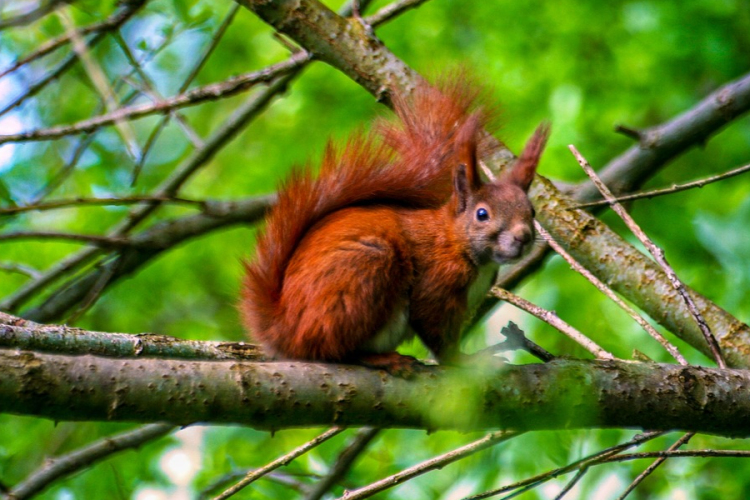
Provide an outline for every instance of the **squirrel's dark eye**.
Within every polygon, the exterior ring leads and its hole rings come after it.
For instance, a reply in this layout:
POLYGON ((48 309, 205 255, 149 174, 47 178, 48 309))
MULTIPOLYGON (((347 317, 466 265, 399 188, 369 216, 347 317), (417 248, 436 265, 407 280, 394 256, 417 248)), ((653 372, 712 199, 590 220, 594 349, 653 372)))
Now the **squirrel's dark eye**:
POLYGON ((488 211, 484 208, 479 208, 476 213, 476 217, 478 221, 485 221, 489 219, 489 215, 488 211))

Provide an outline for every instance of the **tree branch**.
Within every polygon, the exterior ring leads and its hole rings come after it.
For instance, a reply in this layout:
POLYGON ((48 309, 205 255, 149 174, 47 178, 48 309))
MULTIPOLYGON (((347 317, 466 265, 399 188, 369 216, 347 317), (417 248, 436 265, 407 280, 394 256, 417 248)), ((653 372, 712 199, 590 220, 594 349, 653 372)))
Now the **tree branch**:
POLYGON ((0 347, 70 355, 79 355, 88 354, 121 359, 147 357, 175 359, 212 360, 265 360, 261 349, 253 344, 224 342, 193 341, 157 334, 132 334, 88 331, 63 325, 44 325, 6 314, 0 312, 0 347))
POLYGON ((54 458, 13 488, 9 493, 7 498, 14 500, 21 500, 32 497, 47 488, 50 484, 59 479, 84 469, 121 451, 138 447, 148 442, 159 438, 173 431, 175 427, 167 424, 151 424, 100 440, 90 445, 63 456, 54 458))
POLYGON ((522 430, 577 428, 645 428, 655 430, 688 430, 734 436, 750 436, 750 371, 713 369, 638 362, 555 360, 548 363, 518 366, 496 363, 460 368, 433 367, 409 381, 389 376, 381 371, 354 366, 288 362, 187 361, 145 358, 121 360, 91 356, 68 356, 0 349, 0 412, 40 416, 57 420, 159 421, 181 425, 194 422, 235 423, 263 429, 336 425, 461 430, 496 428, 522 430))
MULTIPOLYGON (((693 147, 704 144, 727 124, 750 110, 750 74, 746 74, 738 79, 719 88, 690 109, 665 123, 643 130, 639 144, 633 146, 607 164, 597 173, 604 183, 616 194, 625 193, 636 189, 645 180, 652 176, 658 168, 693 147)), ((575 198, 583 203, 601 198, 599 192, 591 182, 586 182, 575 189, 575 198)))

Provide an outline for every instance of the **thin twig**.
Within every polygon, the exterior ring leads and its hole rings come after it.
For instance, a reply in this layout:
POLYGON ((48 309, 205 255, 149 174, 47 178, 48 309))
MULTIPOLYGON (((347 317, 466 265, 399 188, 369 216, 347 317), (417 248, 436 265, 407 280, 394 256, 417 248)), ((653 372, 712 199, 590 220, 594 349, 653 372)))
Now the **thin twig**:
POLYGON ((226 98, 247 90, 259 83, 271 81, 275 78, 286 74, 309 61, 311 56, 306 52, 298 52, 285 61, 273 65, 261 70, 234 77, 218 83, 211 84, 150 104, 137 105, 118 109, 114 112, 77 122, 69 125, 53 127, 6 135, 0 135, 0 144, 12 142, 38 141, 54 139, 70 135, 93 131, 101 127, 115 123, 121 120, 139 118, 153 114, 166 112, 188 106, 193 106, 208 100, 226 98))
POLYGON ((600 359, 616 359, 613 355, 599 346, 594 342, 576 329, 559 318, 554 312, 546 310, 506 290, 499 287, 493 287, 490 293, 502 300, 506 301, 546 322, 576 342, 595 356, 600 359))
POLYGON ((9 18, 0 20, 0 30, 12 27, 24 26, 32 23, 38 20, 68 3, 66 0, 47 0, 40 2, 34 2, 35 8, 28 11, 9 18))
POLYGON ((0 270, 11 273, 21 274, 33 279, 38 277, 42 274, 40 271, 34 268, 19 263, 9 262, 0 262, 0 270))
POLYGON ((318 481, 304 498, 304 500, 318 500, 324 496, 330 489, 335 484, 346 475, 353 465, 355 461, 366 449, 372 440, 380 433, 380 429, 369 427, 365 427, 360 430, 341 452, 332 466, 326 475, 318 481))
MULTIPOLYGON (((74 22, 66 10, 60 10, 57 14, 66 30, 70 34, 72 47, 91 83, 103 102, 105 110, 109 113, 115 112, 119 107, 113 88, 101 67, 95 62, 85 41, 77 32, 74 22)), ((132 124, 126 120, 121 119, 114 122, 114 127, 123 142, 126 150, 133 160, 137 162, 142 155, 136 139, 132 124)))
POLYGON ((118 435, 107 437, 85 447, 60 457, 50 460, 40 469, 33 473, 9 492, 8 497, 14 500, 19 500, 30 498, 48 487, 52 482, 91 466, 121 451, 141 446, 145 443, 159 438, 171 432, 176 427, 168 424, 151 424, 127 431, 118 435))
MULTIPOLYGON (((78 59, 74 53, 67 56, 59 65, 45 76, 36 82, 26 87, 24 92, 0 110, 0 116, 4 115, 12 109, 20 105, 27 99, 37 94, 51 82, 57 79, 66 71, 71 68, 78 59)), ((118 23, 113 28, 121 26, 126 22, 145 4, 145 0, 134 0, 123 2, 120 13, 117 14, 118 23)), ((87 43, 88 48, 92 49, 105 38, 106 32, 105 30, 94 35, 87 43)))
POLYGON ((702 450, 670 450, 625 454, 614 456, 602 461, 602 463, 631 461, 634 460, 658 458, 664 458, 709 457, 746 458, 750 458, 750 450, 726 450, 704 449, 702 450))
POLYGON ((121 269, 123 262, 121 258, 116 260, 110 265, 106 265, 103 272, 98 276, 96 281, 90 289, 86 296, 82 299, 81 303, 65 322, 68 325, 73 325, 85 312, 89 310, 98 299, 116 274, 121 269))
POLYGON ((555 356, 537 344, 527 338, 522 330, 512 321, 508 321, 507 325, 501 329, 501 334, 505 336, 506 340, 481 350, 472 356, 480 356, 513 350, 523 350, 538 358, 545 363, 555 359, 555 356))
POLYGON ((364 21, 367 25, 374 26, 384 23, 396 16, 407 10, 419 7, 422 4, 429 0, 401 0, 387 5, 374 14, 365 18, 364 21))
POLYGON ((331 438, 342 432, 346 428, 340 427, 332 427, 321 435, 268 464, 249 473, 239 482, 216 497, 212 500, 224 500, 232 496, 254 481, 279 467, 286 465, 294 459, 331 438))
POLYGON ((687 361, 681 354, 677 348, 672 344, 654 328, 639 314, 616 295, 609 287, 581 265, 544 229, 539 222, 535 220, 535 227, 537 231, 557 253, 563 257, 573 269, 590 281, 592 284, 620 307, 650 335, 658 342, 682 365, 688 365, 687 361))
MULTIPOLYGON (((301 478, 315 478, 320 476, 313 474, 305 474, 286 472, 271 472, 264 475, 264 479, 284 486, 293 489, 301 495, 305 494, 309 486, 309 482, 301 480, 301 478)), ((256 469, 251 469, 233 470, 213 480, 210 484, 203 488, 197 493, 196 500, 206 500, 210 498, 212 493, 233 483, 256 469)))
POLYGON ((555 495, 555 500, 562 500, 567 493, 579 482, 588 471, 590 467, 586 466, 580 468, 574 476, 556 496, 555 495))
POLYGON ((609 189, 599 178, 590 165, 574 146, 570 144, 569 148, 581 166, 597 187, 604 197, 612 203, 611 207, 621 218, 632 232, 645 246, 657 262, 664 270, 671 284, 684 301, 690 313, 696 322, 708 345, 719 368, 726 368, 726 363, 721 353, 719 345, 688 292, 666 260, 663 250, 654 244, 621 205, 617 202, 609 189))
POLYGON ((357 500, 370 497, 375 494, 400 484, 417 476, 442 467, 480 451, 520 435, 520 432, 498 431, 488 434, 480 439, 461 447, 423 462, 361 488, 345 492, 344 496, 337 500, 357 500))
POLYGON ((156 202, 172 204, 181 204, 202 207, 207 203, 203 201, 164 196, 127 196, 125 197, 81 198, 53 200, 46 202, 35 204, 0 208, 0 216, 13 215, 33 211, 43 211, 70 208, 76 208, 88 206, 116 206, 140 204, 156 202))
MULTIPOLYGON (((42 91, 49 83, 58 79, 79 60, 75 53, 71 53, 62 60, 59 65, 50 71, 39 80, 26 86, 24 91, 1 109, 0 110, 0 116, 3 116, 13 109, 19 106, 28 99, 42 91)), ((105 35, 102 33, 97 34, 88 41, 88 45, 91 49, 104 39, 105 35)))
MULTIPOLYGON (((634 480, 617 500, 623 500, 647 477, 658 467, 667 460, 667 457, 659 457, 634 480)), ((668 451, 673 451, 678 449, 687 443, 695 434, 693 431, 685 434, 672 445, 668 449, 668 451)))
MULTIPOLYGON (((48 196, 58 188, 72 173, 81 158, 93 141, 97 133, 96 131, 90 134, 83 134, 75 146, 72 156, 54 177, 42 188, 33 196, 29 204, 34 204, 39 202, 48 196)), ((171 37, 165 37, 162 43, 157 47, 144 55, 139 62, 140 67, 144 65, 154 58, 166 48, 171 42, 171 37)), ((124 106, 136 99, 140 95, 137 91, 133 90, 120 100, 118 107, 124 106)), ((118 91, 123 86, 126 79, 131 75, 135 73, 135 69, 131 69, 129 73, 115 83, 115 90, 118 91)), ((96 115, 101 114, 104 108, 101 102, 94 113, 96 115)), ((175 30, 169 33, 174 36, 175 30)))
POLYGON ((651 432, 638 434, 628 441, 600 451, 585 457, 567 465, 509 485, 466 498, 465 500, 480 500, 501 494, 510 491, 517 490, 514 495, 527 491, 545 482, 553 479, 569 472, 590 466, 594 463, 615 455, 625 450, 641 444, 664 434, 664 432, 651 432))
POLYGON ((51 240, 63 240, 91 244, 101 247, 107 248, 132 246, 132 242, 127 238, 69 233, 65 233, 49 231, 18 231, 0 234, 0 242, 6 241, 32 239, 51 240))
MULTIPOLYGON (((190 126, 183 114, 176 110, 170 110, 160 121, 149 136, 136 162, 131 181, 131 185, 135 185, 145 163, 147 155, 152 149, 160 133, 169 122, 171 117, 175 118, 176 123, 181 129, 188 140, 196 149, 203 146, 203 141, 199 134, 190 126)), ((130 81, 128 77, 122 78, 142 94, 150 98, 153 103, 163 100, 163 96, 157 91, 155 86, 148 74, 144 71, 120 33, 116 32, 113 37, 125 55, 136 74, 140 77, 143 85, 130 81)))
POLYGON ((689 182, 684 184, 676 185, 666 188, 662 188, 649 191, 644 191, 616 197, 612 202, 605 199, 597 201, 571 206, 570 209, 578 209, 606 205, 610 205, 615 202, 620 203, 645 198, 652 198, 682 191, 694 188, 700 188, 708 184, 733 177, 746 172, 750 171, 750 164, 728 171, 724 173, 689 182))
MULTIPOLYGON (((126 9, 119 9, 107 19, 77 29, 77 35, 82 36, 97 32, 107 32, 117 28, 129 18, 134 6, 144 2, 142 0, 125 2, 126 9)), ((4 70, 0 71, 0 78, 37 59, 63 46, 71 41, 71 33, 67 33, 41 45, 35 50, 27 55, 19 59, 10 66, 4 70)))

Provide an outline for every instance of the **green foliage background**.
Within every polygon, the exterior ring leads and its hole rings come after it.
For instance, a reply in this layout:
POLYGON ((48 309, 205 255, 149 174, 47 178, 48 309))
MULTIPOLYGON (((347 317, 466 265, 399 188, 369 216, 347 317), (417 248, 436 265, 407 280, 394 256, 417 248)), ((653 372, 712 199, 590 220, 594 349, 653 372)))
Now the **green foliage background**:
MULTIPOLYGON (((638 128, 659 124, 692 107, 715 88, 746 73, 750 65, 750 5, 740 0, 639 1, 475 2, 433 0, 376 30, 383 42, 410 66, 429 76, 464 66, 486 85, 501 111, 499 136, 516 152, 541 120, 551 119, 554 130, 539 173, 556 180, 579 183, 584 176, 566 148, 571 142, 598 168, 630 146, 633 141, 612 131, 616 123, 638 128)), ((160 257, 138 273, 112 287, 76 325, 89 329, 122 332, 156 332, 185 338, 243 340, 235 308, 242 258, 253 253, 253 228, 239 227, 194 240, 160 257)), ((339 140, 387 112, 360 87, 330 67, 318 62, 306 70, 284 95, 192 179, 182 193, 185 197, 231 199, 272 192, 293 166, 318 158, 329 136, 339 140)), ((632 204, 631 212, 666 254, 684 281, 744 321, 750 321, 750 177, 745 175, 700 189, 632 204)), ((532 475, 629 438, 633 431, 577 431, 529 434, 392 490, 387 498, 458 498, 532 475)), ((153 0, 121 30, 123 37, 139 58, 166 43, 145 67, 162 96, 173 95, 230 7, 231 2, 153 0)), ((552 258, 519 293, 558 314, 618 356, 628 359, 636 348, 656 360, 670 361, 653 341, 558 258, 552 258)), ((100 131, 72 177, 56 192, 54 198, 149 193, 192 149, 172 120, 134 188, 129 187, 134 165, 113 127, 100 131)), ((4 414, 0 418, 0 481, 8 487, 42 464, 45 457, 69 451, 129 425, 56 423, 4 414)), ((171 488, 159 465, 160 456, 179 442, 170 438, 124 454, 57 484, 39 498, 132 498, 145 485, 171 488)), ((629 498, 742 498, 750 495, 750 463, 736 459, 672 459, 629 498)), ((273 436, 244 428, 210 428, 204 432, 200 470, 192 486, 199 489, 233 468, 261 466, 319 431, 282 431, 273 436)), ((284 59, 288 51, 271 36, 273 30, 242 8, 194 84, 210 84, 284 59)), ((96 114, 99 101, 79 65, 0 122, 2 133, 75 122, 96 114)), ((381 436, 346 479, 349 487, 360 486, 475 438, 450 432, 388 431, 381 436)), ((721 172, 750 162, 750 121, 747 116, 663 169, 646 186, 659 187, 721 172)), ((0 204, 25 203, 54 175, 70 155, 75 139, 14 145, 12 157, 0 166, 0 204)), ((42 229, 99 234, 128 212, 124 207, 59 210, 0 219, 2 231, 42 229)), ((513 318, 538 342, 557 355, 587 356, 580 349, 548 327, 504 305, 494 320, 467 340, 467 351, 499 340, 498 326, 513 318)), ((593 469, 569 498, 615 498, 648 463, 639 461, 593 469)), ((32 26, 0 31, 0 68, 64 31, 53 14, 32 26)), ((0 244, 0 260, 20 262, 43 270, 79 247, 70 243, 26 241, 0 244)), ((248 97, 241 95, 183 110, 191 125, 205 138, 248 97)), ((1 106, 63 58, 65 49, 0 81, 1 106)), ((289 466, 291 471, 323 473, 347 437, 340 436, 289 466)), ((122 52, 109 36, 94 52, 110 79, 116 82, 131 70, 122 52)), ((115 3, 84 0, 68 10, 81 26, 110 15, 115 3)), ((290 498, 289 489, 264 481, 236 498, 290 498)), ((746 448, 746 441, 697 436, 690 447, 746 448)), ((0 275, 0 297, 7 296, 26 281, 20 274, 4 273, 0 275)), ((552 498, 566 479, 561 479, 519 498, 552 498)), ((132 122, 141 145, 159 117, 151 117, 132 122)), ((151 222, 190 213, 189 209, 169 207, 151 222)), ((672 433, 642 449, 663 449, 678 437, 672 433)), ((709 364, 708 360, 678 342, 693 363, 709 364)), ((602 215, 609 224, 622 228, 611 214, 602 215)), ((513 362, 529 362, 528 357, 509 355, 513 362)), ((417 344, 404 350, 423 354, 417 344)), ((378 0, 369 11, 387 3, 378 0)))

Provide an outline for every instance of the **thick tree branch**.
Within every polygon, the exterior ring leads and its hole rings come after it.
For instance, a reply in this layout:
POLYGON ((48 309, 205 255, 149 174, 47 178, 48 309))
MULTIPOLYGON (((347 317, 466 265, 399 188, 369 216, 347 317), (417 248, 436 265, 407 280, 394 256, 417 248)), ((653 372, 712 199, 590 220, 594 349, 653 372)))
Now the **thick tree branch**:
MULTIPOLYGON (((625 193, 636 189, 661 166, 693 147, 704 144, 727 124, 750 110, 750 74, 746 74, 738 79, 722 86, 701 101, 695 106, 665 123, 652 127, 641 132, 639 144, 632 147, 605 165, 598 174, 604 183, 616 194, 625 193)), ((587 182, 576 189, 575 198, 584 203, 601 197, 593 183, 587 182)))
POLYGON ((596 427, 641 428, 656 430, 680 429, 737 436, 750 436, 750 370, 725 370, 636 362, 555 360, 548 363, 518 366, 495 363, 464 368, 434 367, 410 381, 392 377, 381 371, 352 366, 288 362, 262 363, 227 361, 202 362, 181 360, 145 359, 118 360, 93 356, 66 356, 0 349, 0 412, 40 416, 58 420, 161 421, 176 424, 197 422, 236 423, 267 429, 329 425, 395 427, 434 429, 474 429, 497 428, 522 430, 596 427))

